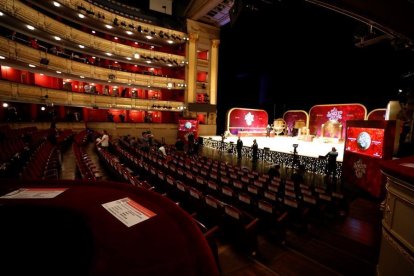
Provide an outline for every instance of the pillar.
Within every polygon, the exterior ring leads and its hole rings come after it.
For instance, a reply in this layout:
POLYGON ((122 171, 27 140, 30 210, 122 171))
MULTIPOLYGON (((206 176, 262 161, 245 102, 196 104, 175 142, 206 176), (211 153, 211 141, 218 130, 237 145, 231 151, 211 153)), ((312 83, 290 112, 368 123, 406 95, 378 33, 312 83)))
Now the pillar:
POLYGON ((188 59, 187 82, 187 88, 185 96, 185 102, 188 103, 194 103, 195 99, 196 84, 197 66, 197 44, 199 36, 195 33, 190 33, 189 36, 188 55, 188 59))
POLYGON ((211 39, 210 56, 209 81, 210 89, 209 93, 210 99, 210 104, 216 105, 217 103, 217 91, 218 69, 218 49, 220 42, 221 41, 217 39, 213 39, 212 41, 211 39))

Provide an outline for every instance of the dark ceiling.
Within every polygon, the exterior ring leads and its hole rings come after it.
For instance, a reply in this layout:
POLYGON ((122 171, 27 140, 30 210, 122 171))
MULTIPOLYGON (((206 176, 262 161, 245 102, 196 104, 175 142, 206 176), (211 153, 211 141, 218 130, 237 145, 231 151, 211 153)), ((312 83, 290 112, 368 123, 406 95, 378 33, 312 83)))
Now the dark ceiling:
MULTIPOLYGON (((314 104, 355 102, 365 104, 369 111, 375 108, 385 108, 388 101, 398 98, 397 92, 400 87, 413 87, 411 78, 414 74, 414 54, 412 41, 414 37, 414 0, 234 0, 243 7, 237 14, 233 14, 231 23, 221 28, 221 33, 218 99, 219 116, 233 106, 246 106, 266 109, 270 115, 278 117, 287 109, 301 109, 308 110, 314 104), (360 41, 369 42, 364 44, 360 41)), ((174 6, 175 15, 182 15, 188 5, 198 0, 175 1, 174 6)), ((150 1, 131 1, 123 0, 124 3, 144 8, 150 1)))
MULTIPOLYGON (((270 119, 280 117, 287 109, 298 109, 309 110, 314 104, 345 103, 363 103, 369 111, 375 108, 385 108, 389 101, 397 99, 397 90, 403 86, 412 86, 412 81, 404 77, 414 70, 414 53, 411 47, 405 47, 405 43, 395 39, 386 39, 361 47, 356 46, 360 38, 370 33, 370 26, 359 21, 334 11, 302 1, 285 1, 261 10, 243 9, 233 24, 223 27, 221 32, 219 80, 219 112, 225 113, 229 108, 236 106, 267 109, 270 119)), ((384 35, 381 31, 373 28, 374 35, 384 35)))
POLYGON ((363 0, 365 1, 357 0, 305 0, 332 9, 340 11, 354 17, 365 21, 369 21, 383 28, 388 31, 405 37, 414 41, 414 0, 363 0))

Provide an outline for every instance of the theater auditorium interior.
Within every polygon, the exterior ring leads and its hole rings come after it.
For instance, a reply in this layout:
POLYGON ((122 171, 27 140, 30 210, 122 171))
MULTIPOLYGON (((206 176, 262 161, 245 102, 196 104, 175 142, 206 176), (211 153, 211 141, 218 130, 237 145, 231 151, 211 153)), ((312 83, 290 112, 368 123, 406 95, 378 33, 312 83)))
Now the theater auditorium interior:
POLYGON ((60 0, 54 1, 0 0, 0 269, 4 275, 414 275, 414 154, 414 1, 404 0, 333 1, 325 0, 60 0))

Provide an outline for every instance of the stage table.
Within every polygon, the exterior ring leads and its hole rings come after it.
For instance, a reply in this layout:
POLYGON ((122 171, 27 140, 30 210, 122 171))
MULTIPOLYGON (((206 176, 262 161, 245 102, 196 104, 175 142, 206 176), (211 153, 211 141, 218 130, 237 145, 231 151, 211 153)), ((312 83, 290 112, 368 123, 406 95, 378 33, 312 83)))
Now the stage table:
MULTIPOLYGON (((251 131, 238 131, 238 135, 240 135, 242 137, 266 137, 267 133, 267 131, 265 130, 253 130, 251 131)), ((272 131, 270 134, 270 137, 274 137, 275 135, 276 134, 272 131)))
POLYGON ((15 182, 2 183, 0 190, 0 215, 2 222, 0 233, 2 247, 0 260, 2 271, 12 271, 14 275, 62 275, 219 275, 213 256, 203 235, 189 215, 183 211, 170 200, 153 192, 120 183, 110 182, 41 181, 27 182, 15 182), (128 227, 102 205, 126 198, 142 206, 142 212, 150 218, 128 227), (28 199, 4 198, 4 194, 23 188, 48 188, 52 189, 67 188, 54 198, 34 198, 28 199))

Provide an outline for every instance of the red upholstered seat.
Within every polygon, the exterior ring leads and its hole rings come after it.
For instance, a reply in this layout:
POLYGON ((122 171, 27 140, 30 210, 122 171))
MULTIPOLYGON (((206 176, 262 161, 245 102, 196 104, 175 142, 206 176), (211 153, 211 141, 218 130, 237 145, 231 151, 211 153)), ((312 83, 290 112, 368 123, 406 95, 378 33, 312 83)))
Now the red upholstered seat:
MULTIPOLYGON (((24 187, 67 187, 68 189, 53 199, 0 199, 2 224, 0 228, 0 236, 2 247, 0 255, 3 268, 10 268, 17 275, 219 275, 214 258, 204 237, 190 216, 169 200, 155 193, 120 183, 108 182, 77 182, 61 181, 24 181, 24 187), (128 228, 104 208, 102 204, 128 197, 157 215, 128 228)), ((21 184, 10 182, 1 185, 0 196, 23 186, 21 184)))

